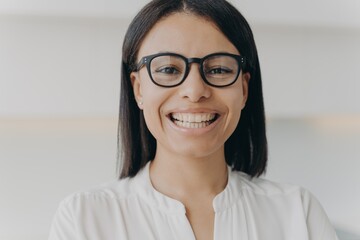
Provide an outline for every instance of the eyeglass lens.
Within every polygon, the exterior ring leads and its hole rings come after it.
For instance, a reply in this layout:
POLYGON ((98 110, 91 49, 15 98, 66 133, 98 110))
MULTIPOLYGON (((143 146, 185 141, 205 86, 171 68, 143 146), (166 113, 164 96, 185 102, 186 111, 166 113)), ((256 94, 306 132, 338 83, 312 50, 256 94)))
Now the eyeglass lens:
MULTIPOLYGON (((238 61, 233 57, 225 55, 213 55, 203 60, 202 64, 200 67, 201 74, 204 79, 212 85, 217 86, 225 86, 230 84, 235 81, 238 75, 239 65, 238 61)), ((160 85, 165 86, 173 86, 178 84, 185 79, 188 69, 186 60, 178 56, 170 55, 163 55, 153 58, 150 64, 150 71, 153 81, 160 85)))

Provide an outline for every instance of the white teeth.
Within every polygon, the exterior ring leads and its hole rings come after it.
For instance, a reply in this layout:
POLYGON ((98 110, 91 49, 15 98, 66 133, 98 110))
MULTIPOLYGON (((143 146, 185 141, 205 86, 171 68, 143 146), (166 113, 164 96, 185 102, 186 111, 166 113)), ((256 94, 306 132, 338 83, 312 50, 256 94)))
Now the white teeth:
POLYGON ((181 121, 183 122, 198 123, 210 121, 214 119, 216 115, 215 113, 172 113, 172 118, 175 120, 181 121))
POLYGON ((215 119, 216 115, 215 113, 172 113, 171 116, 174 121, 175 124, 182 127, 187 128, 202 128, 207 126, 211 124, 212 123, 211 121, 215 119))
POLYGON ((181 127, 188 128, 202 128, 207 126, 210 125, 210 122, 193 123, 187 122, 183 122, 175 120, 175 124, 181 127))

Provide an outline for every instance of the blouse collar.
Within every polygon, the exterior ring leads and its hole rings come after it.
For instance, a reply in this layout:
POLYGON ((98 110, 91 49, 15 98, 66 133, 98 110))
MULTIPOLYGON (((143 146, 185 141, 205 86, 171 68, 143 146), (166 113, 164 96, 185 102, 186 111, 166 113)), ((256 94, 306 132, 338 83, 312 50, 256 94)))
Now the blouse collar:
MULTIPOLYGON (((149 173, 150 167, 150 160, 144 167, 132 180, 135 184, 139 194, 145 201, 153 207, 158 209, 163 212, 167 214, 185 214, 186 212, 185 206, 179 201, 163 194, 157 191, 153 186, 151 182, 149 173)), ((228 181, 226 186, 224 190, 214 197, 213 202, 213 206, 215 213, 221 212, 226 210, 231 207, 238 202, 241 196, 241 188, 242 182, 240 178, 245 176, 246 174, 234 171, 228 166, 228 181)))

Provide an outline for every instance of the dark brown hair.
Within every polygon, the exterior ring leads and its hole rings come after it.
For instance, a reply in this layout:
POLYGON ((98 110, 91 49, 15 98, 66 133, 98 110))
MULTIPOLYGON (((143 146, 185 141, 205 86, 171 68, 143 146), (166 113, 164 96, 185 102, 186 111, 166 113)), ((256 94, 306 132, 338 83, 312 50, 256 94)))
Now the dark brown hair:
POLYGON ((155 157, 156 147, 156 141, 147 128, 142 111, 137 107, 130 79, 130 74, 137 62, 137 54, 145 37, 152 27, 161 19, 178 12, 186 12, 205 18, 214 23, 247 60, 247 65, 243 72, 249 72, 251 77, 249 84, 248 97, 246 105, 242 112, 241 118, 234 132, 225 143, 225 158, 227 163, 233 170, 242 171, 254 177, 259 176, 265 171, 267 160, 267 146, 261 76, 257 51, 252 32, 246 20, 236 8, 226 1, 222 0, 155 0, 146 5, 135 17, 128 28, 123 44, 122 57, 120 104, 118 134, 118 169, 120 178, 135 176, 146 163, 155 157))

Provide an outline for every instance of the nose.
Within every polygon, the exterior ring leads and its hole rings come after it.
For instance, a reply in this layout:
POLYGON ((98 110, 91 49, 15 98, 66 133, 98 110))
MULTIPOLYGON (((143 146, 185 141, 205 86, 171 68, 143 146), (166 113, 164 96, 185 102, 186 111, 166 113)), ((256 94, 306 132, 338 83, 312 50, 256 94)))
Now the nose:
POLYGON ((211 95, 211 86, 207 85, 202 78, 200 72, 199 65, 197 64, 191 64, 189 72, 185 80, 180 86, 179 93, 182 98, 185 98, 194 103, 201 101, 210 97, 211 95))

